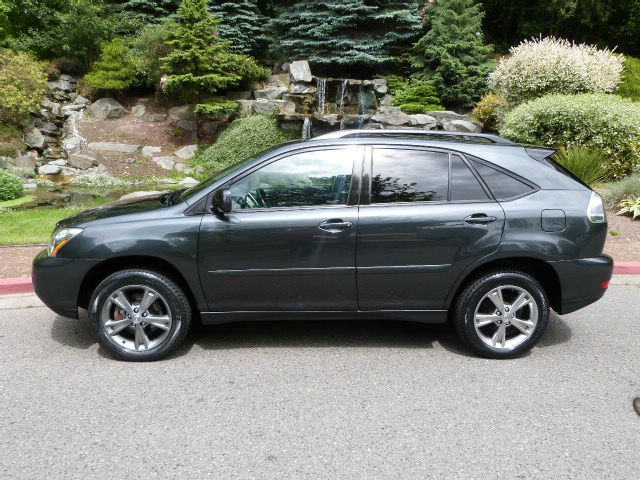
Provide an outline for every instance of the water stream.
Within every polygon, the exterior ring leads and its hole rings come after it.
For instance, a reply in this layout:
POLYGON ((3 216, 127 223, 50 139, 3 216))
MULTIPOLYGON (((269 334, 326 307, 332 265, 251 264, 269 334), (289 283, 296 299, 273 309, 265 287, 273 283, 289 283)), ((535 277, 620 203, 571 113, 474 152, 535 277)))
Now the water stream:
POLYGON ((323 116, 325 112, 326 98, 327 80, 322 78, 317 78, 317 91, 316 95, 317 101, 317 113, 323 116))
POLYGON ((305 140, 310 139, 312 135, 312 125, 311 121, 309 117, 305 117, 302 129, 302 139, 305 140))

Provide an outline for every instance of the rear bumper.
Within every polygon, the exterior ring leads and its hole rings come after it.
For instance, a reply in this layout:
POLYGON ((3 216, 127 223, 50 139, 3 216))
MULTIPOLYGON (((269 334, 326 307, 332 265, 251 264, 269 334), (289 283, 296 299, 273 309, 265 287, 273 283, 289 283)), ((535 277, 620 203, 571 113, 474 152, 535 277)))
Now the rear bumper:
POLYGON ((605 293, 613 272, 613 259, 607 255, 602 255, 598 257, 556 262, 549 262, 556 272, 560 281, 561 291, 561 301, 558 313, 567 314, 580 309, 599 300, 605 293))
POLYGON ((87 273, 99 261, 87 260, 80 260, 65 258, 49 257, 45 249, 34 258, 32 266, 32 280, 35 293, 45 304, 49 308, 59 315, 69 318, 78 318, 78 301, 81 285, 87 273))

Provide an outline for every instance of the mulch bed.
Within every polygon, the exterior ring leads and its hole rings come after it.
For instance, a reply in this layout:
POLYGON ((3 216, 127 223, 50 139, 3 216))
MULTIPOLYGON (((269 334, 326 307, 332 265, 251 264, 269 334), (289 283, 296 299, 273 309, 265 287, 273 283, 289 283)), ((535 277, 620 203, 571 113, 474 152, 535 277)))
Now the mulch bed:
POLYGON ((8 278, 29 277, 31 274, 31 263, 36 254, 44 248, 44 245, 36 245, 38 246, 0 247, 0 278, 8 278))

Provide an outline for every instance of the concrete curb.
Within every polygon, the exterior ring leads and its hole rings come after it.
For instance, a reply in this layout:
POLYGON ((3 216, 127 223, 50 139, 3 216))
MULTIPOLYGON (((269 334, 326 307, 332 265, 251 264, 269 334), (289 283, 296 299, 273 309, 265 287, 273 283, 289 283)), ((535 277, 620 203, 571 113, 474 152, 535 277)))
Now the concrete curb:
MULTIPOLYGON (((33 292, 33 285, 30 277, 24 277, 20 278, 10 278, 0 279, 0 295, 16 294, 21 293, 29 293, 33 292)), ((613 275, 640 275, 640 262, 632 262, 628 263, 615 263, 613 275)))

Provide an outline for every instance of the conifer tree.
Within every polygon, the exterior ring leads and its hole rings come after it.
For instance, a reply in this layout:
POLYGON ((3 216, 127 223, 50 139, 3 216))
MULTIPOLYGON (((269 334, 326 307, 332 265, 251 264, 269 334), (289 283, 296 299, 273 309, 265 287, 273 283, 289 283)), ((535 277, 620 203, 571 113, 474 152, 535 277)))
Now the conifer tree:
POLYGON ((112 9, 117 12, 127 12, 131 14, 143 23, 158 23, 162 21, 168 16, 176 12, 180 1, 176 0, 122 0, 110 3, 117 3, 112 9))
POLYGON ((209 12, 207 0, 183 0, 177 12, 175 22, 168 25, 168 44, 172 50, 162 61, 164 71, 169 74, 165 87, 167 92, 178 96, 187 101, 195 101, 205 99, 210 94, 230 89, 268 75, 268 71, 258 65, 252 57, 230 53, 227 42, 218 40, 217 27, 221 20, 212 17, 209 12))
POLYGON ((425 18, 431 29, 415 44, 412 59, 412 66, 417 78, 434 81, 443 101, 458 107, 471 107, 478 101, 486 90, 486 79, 496 63, 489 58, 493 48, 483 42, 482 21, 484 14, 479 4, 473 0, 430 0, 425 9, 425 18))
POLYGON ((115 39, 102 46, 102 50, 99 59, 93 64, 89 73, 85 76, 84 81, 87 86, 100 90, 105 90, 118 91, 125 90, 133 84, 134 80, 135 70, 129 47, 120 39, 115 39))
POLYGON ((260 57, 264 54, 269 40, 266 29, 267 19, 260 11, 257 4, 257 0, 212 0, 211 5, 212 15, 216 18, 220 18, 219 33, 221 39, 230 42, 230 50, 235 53, 249 54, 260 57))
POLYGON ((404 43, 409 45, 420 36, 422 25, 417 2, 412 0, 399 1, 383 0, 332 0, 321 2, 302 0, 294 3, 277 17, 272 24, 278 39, 274 49, 275 53, 289 60, 308 59, 312 65, 331 66, 335 69, 366 67, 380 70, 394 63, 396 59, 395 47, 399 47, 404 43))

